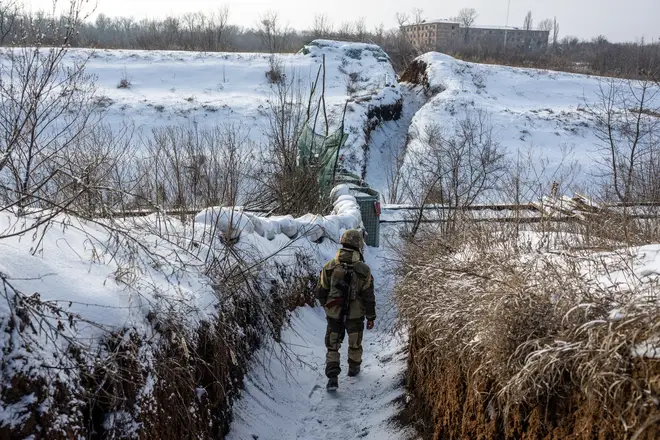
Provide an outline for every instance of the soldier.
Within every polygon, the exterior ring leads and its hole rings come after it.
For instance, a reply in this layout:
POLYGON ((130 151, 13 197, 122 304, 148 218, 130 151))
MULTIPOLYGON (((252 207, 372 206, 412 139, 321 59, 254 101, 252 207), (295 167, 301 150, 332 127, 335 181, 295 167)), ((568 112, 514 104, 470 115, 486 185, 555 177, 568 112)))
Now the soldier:
POLYGON ((355 376, 359 373, 362 360, 362 344, 365 315, 367 320, 367 330, 373 329, 376 317, 374 287, 374 282, 369 266, 365 264, 362 253, 364 242, 362 234, 359 230, 347 230, 340 239, 341 248, 334 259, 325 264, 320 276, 317 297, 325 309, 327 320, 327 329, 325 339, 327 350, 326 363, 327 389, 332 392, 338 388, 338 376, 341 372, 339 350, 347 332, 348 334, 348 376, 355 376))

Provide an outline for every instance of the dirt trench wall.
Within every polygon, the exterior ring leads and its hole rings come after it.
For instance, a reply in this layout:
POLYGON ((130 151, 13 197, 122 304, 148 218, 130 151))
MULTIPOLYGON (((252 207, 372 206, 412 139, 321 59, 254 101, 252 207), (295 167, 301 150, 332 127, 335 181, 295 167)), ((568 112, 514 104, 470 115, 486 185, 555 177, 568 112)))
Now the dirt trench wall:
MULTIPOLYGON (((266 337, 277 339, 291 312, 298 307, 313 304, 316 273, 302 255, 300 268, 294 269, 279 265, 279 280, 251 284, 249 296, 244 290, 221 301, 215 322, 204 322, 195 330, 179 328, 175 317, 148 315, 154 334, 148 340, 129 329, 108 336, 102 343, 104 356, 92 363, 81 353, 67 353, 73 358, 79 357, 77 368, 60 372, 62 381, 75 384, 69 387, 45 382, 41 379, 16 375, 12 381, 12 387, 0 390, 0 399, 9 407, 29 400, 27 417, 13 426, 0 426, 0 439, 9 440, 30 438, 34 440, 113 439, 131 438, 160 440, 199 439, 221 439, 229 431, 234 400, 240 393, 254 354, 266 337)), ((26 324, 20 331, 29 333, 31 324, 26 324)))
POLYGON ((372 134, 382 122, 395 121, 400 119, 403 109, 403 99, 400 99, 391 105, 375 106, 370 108, 367 117, 367 122, 364 128, 365 140, 363 148, 363 157, 361 175, 362 180, 366 178, 367 169, 369 158, 369 150, 372 134))
POLYGON ((420 86, 429 87, 429 82, 427 70, 428 66, 425 62, 418 60, 414 60, 408 67, 405 72, 401 76, 400 81, 409 83, 420 86))
POLYGON ((660 438, 660 420, 644 429, 635 437, 641 426, 627 431, 619 419, 609 414, 606 407, 587 404, 582 393, 577 386, 568 387, 564 396, 555 396, 542 404, 530 407, 518 406, 504 408, 496 401, 493 381, 476 371, 477 359, 447 359, 430 348, 427 336, 414 330, 410 332, 407 386, 413 398, 407 412, 414 414, 415 423, 425 432, 427 438, 435 440, 585 440, 616 440, 623 439, 650 440, 660 438))

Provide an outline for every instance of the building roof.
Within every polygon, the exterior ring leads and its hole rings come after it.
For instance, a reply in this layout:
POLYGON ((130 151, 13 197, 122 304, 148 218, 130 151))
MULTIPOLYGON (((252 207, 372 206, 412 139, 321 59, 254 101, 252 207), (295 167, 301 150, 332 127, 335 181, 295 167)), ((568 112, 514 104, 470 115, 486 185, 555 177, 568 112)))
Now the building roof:
POLYGON ((431 20, 425 20, 424 23, 444 23, 459 24, 459 22, 455 20, 447 19, 435 19, 431 20))
POLYGON ((507 30, 518 31, 539 32, 550 32, 548 31, 543 31, 535 29, 533 29, 527 30, 520 27, 510 26, 489 26, 479 25, 475 25, 471 28, 478 29, 484 29, 489 30, 487 29, 498 30, 507 30))
POLYGON ((443 19, 436 19, 432 20, 425 20, 419 23, 412 23, 404 25, 406 26, 414 26, 428 24, 442 23, 455 24, 461 24, 458 22, 453 20, 443 19))

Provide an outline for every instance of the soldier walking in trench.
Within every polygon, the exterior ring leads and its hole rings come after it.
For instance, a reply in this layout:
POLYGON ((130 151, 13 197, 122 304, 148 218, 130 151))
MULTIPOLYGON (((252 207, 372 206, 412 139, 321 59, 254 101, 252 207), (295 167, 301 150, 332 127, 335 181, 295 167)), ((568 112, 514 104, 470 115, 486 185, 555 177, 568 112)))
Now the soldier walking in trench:
POLYGON ((355 376, 359 374, 362 361, 362 344, 365 316, 367 321, 367 330, 373 329, 376 317, 374 287, 374 281, 369 267, 364 261, 362 253, 364 242, 362 234, 359 230, 346 230, 340 241, 341 247, 335 258, 326 263, 321 272, 317 294, 317 298, 324 307, 327 318, 327 327, 325 342, 327 348, 326 363, 327 389, 334 392, 338 387, 338 377, 341 371, 339 350, 347 332, 348 334, 348 376, 355 376))

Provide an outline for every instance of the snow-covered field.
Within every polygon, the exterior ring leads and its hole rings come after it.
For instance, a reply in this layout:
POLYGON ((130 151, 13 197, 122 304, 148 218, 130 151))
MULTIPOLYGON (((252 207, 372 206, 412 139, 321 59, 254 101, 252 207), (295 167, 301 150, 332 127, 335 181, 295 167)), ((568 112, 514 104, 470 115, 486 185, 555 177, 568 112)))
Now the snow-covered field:
MULTIPOLYGON (((84 342, 91 352, 98 351, 97 339, 117 329, 131 328, 146 339, 154 335, 147 316, 157 308, 181 312, 190 331, 215 313, 218 297, 203 269, 209 253, 225 249, 216 241, 213 248, 205 245, 217 224, 224 230, 231 224, 243 230, 238 246, 257 261, 276 253, 275 262, 288 268, 296 265, 296 254, 307 254, 317 266, 333 256, 342 230, 358 225, 360 216, 350 199, 340 199, 334 216, 324 218, 311 214, 297 220, 289 217, 261 219, 220 209, 203 210, 196 218, 196 232, 173 220, 161 225, 154 217, 138 221, 141 228, 131 232, 132 253, 118 248, 115 236, 99 225, 61 217, 39 233, 0 239, 0 275, 27 296, 38 292, 42 301, 50 301, 79 324, 63 326, 64 335, 84 342), (323 235, 330 239, 312 244, 323 235)), ((339 127, 344 107, 348 103, 344 128, 349 137, 343 154, 345 167, 355 172, 366 171, 366 180, 389 201, 389 183, 395 170, 394 158, 411 151, 424 149, 415 136, 431 123, 450 128, 465 111, 484 110, 495 127, 494 136, 512 158, 519 155, 541 167, 542 157, 548 160, 546 179, 551 180, 559 167, 577 159, 582 168, 578 177, 584 181, 595 171, 597 142, 585 105, 595 99, 600 79, 579 75, 464 63, 434 52, 420 58, 428 64, 429 85, 442 91, 427 101, 420 87, 398 84, 390 62, 378 47, 370 45, 317 41, 297 55, 277 55, 288 78, 297 78, 304 90, 309 88, 325 55, 327 64, 326 95, 331 131, 339 127), (369 137, 367 163, 363 151, 369 112, 376 107, 393 105, 401 99, 404 104, 402 119, 380 124, 369 137)), ((306 307, 297 311, 282 336, 284 347, 266 343, 248 376, 242 398, 237 401, 229 439, 403 439, 408 433, 389 423, 398 410, 393 401, 402 395, 401 379, 405 368, 404 341, 392 335, 396 314, 391 299, 394 280, 386 265, 393 251, 386 242, 380 249, 368 249, 365 256, 375 275, 379 317, 375 331, 365 333, 365 360, 362 374, 355 379, 342 376, 337 396, 325 394, 323 373, 325 318, 321 309, 306 307)), ((133 124, 144 135, 154 128, 170 126, 241 126, 256 145, 267 143, 267 106, 276 91, 265 75, 271 66, 268 54, 213 54, 182 52, 104 51, 71 50, 67 62, 89 56, 88 71, 97 79, 96 108, 111 127, 133 124), (123 78, 126 87, 118 87, 123 78)), ((2 381, 19 372, 61 381, 76 389, 78 379, 44 368, 47 363, 70 369, 71 363, 59 353, 66 351, 66 339, 55 342, 42 335, 27 341, 40 349, 28 351, 14 332, 1 332, 0 349, 3 353, 2 381)), ((32 396, 6 405, 0 401, 0 424, 21 425, 29 411, 36 411, 32 396)), ((0 218, 0 237, 21 228, 17 218, 3 212, 0 218)), ((12 298, 0 301, 0 327, 9 329, 12 298)), ((276 270, 266 264, 261 275, 265 281, 279 278, 276 270)), ((653 268, 657 268, 657 248, 647 248, 653 253, 653 268)), ((384 232, 395 237, 397 228, 387 227, 384 232)), ((384 211, 387 216, 398 220, 398 213, 384 211)), ((50 316, 47 322, 59 326, 56 317, 50 316)))
MULTIPOLYGON (((493 128, 493 137, 504 149, 512 161, 520 163, 525 168, 530 167, 545 181, 559 180, 562 173, 567 173, 574 162, 579 165, 579 170, 572 174, 576 185, 582 185, 592 180, 603 163, 597 149, 602 145, 594 133, 594 122, 587 109, 597 106, 601 86, 608 92, 608 79, 592 76, 552 71, 470 63, 464 62, 440 53, 428 53, 417 59, 427 64, 427 74, 430 87, 440 92, 431 99, 414 116, 410 130, 411 135, 423 133, 427 126, 437 124, 444 129, 452 127, 469 112, 483 111, 493 128)), ((424 147, 417 139, 409 144, 410 151, 423 151, 424 147)), ((655 102, 646 102, 650 109, 660 105, 660 97, 656 93, 655 102)), ((623 93, 631 93, 624 86, 623 93)))
MULTIPOLYGON (((241 128, 256 145, 261 146, 267 142, 268 118, 267 109, 268 101, 276 98, 276 87, 265 77, 270 68, 270 54, 176 52, 172 51, 72 50, 67 57, 68 62, 88 58, 86 71, 95 77, 97 89, 95 101, 98 109, 104 113, 104 121, 117 129, 124 124, 132 124, 144 134, 154 128, 175 125, 206 127, 234 125, 241 128), (118 87, 123 79, 125 87, 118 87)), ((302 103, 306 106, 311 83, 316 80, 324 55, 326 62, 325 98, 331 132, 340 127, 345 104, 349 103, 346 111, 345 132, 349 134, 345 153, 347 166, 360 170, 362 163, 362 147, 365 142, 363 131, 369 110, 377 106, 394 104, 401 98, 399 86, 388 56, 376 45, 315 40, 296 54, 276 54, 275 59, 282 67, 288 81, 294 81, 294 88, 301 90, 302 103)), ((317 125, 317 132, 324 132, 324 117, 320 116, 317 125)), ((316 100, 320 96, 321 84, 317 86, 316 100)))

